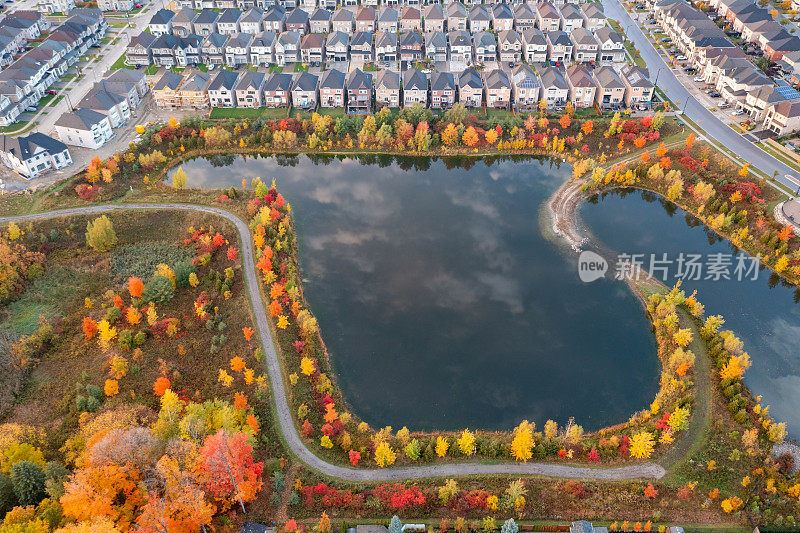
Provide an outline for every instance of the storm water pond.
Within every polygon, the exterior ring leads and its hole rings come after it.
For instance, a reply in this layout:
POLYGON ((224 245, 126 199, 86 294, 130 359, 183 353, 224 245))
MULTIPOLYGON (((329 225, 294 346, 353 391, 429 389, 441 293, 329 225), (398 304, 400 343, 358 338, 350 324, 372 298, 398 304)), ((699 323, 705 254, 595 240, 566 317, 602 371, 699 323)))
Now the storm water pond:
POLYGON ((721 314, 726 321, 723 329, 731 329, 741 338, 753 364, 745 375, 745 382, 755 394, 763 396, 763 403, 771 406, 770 412, 776 420, 787 422, 790 436, 800 439, 800 297, 800 291, 786 284, 768 270, 762 269, 755 275, 739 276, 736 270, 737 260, 733 258, 729 267, 730 279, 718 278, 707 269, 715 253, 727 257, 737 252, 731 245, 709 230, 694 217, 651 194, 632 191, 625 194, 612 193, 584 204, 580 211, 580 217, 594 237, 613 250, 630 255, 643 253, 645 268, 649 265, 651 253, 659 260, 667 259, 661 265, 667 267, 668 284, 673 284, 677 280, 679 255, 700 254, 705 270, 684 278, 683 287, 688 294, 696 290, 707 315, 721 314))
POLYGON ((248 157, 220 156, 183 163, 191 187, 239 186, 257 175, 268 183, 274 178, 279 190, 293 206, 305 293, 331 355, 337 380, 354 411, 376 428, 387 425, 420 430, 474 428, 507 430, 527 418, 541 426, 549 417, 563 423, 573 417, 588 430, 621 422, 650 404, 657 389, 659 366, 650 327, 640 304, 621 282, 581 283, 572 254, 564 254, 541 234, 538 219, 541 205, 571 173, 569 166, 538 159, 445 161, 419 158, 248 157))

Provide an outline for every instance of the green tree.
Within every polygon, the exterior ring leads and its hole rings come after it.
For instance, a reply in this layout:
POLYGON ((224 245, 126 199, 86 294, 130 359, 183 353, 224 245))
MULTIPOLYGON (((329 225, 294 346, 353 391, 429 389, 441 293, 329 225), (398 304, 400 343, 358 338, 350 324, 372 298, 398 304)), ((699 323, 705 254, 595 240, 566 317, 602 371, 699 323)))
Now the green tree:
POLYGON ((86 240, 87 245, 98 251, 107 251, 117 243, 117 237, 112 223, 105 214, 87 223, 86 240))
POLYGON ((0 516, 3 516, 15 506, 17 502, 13 487, 12 481, 10 476, 2 473, 0 473, 0 516))
POLYGON ((143 298, 145 302, 152 302, 156 304, 162 304, 171 300, 174 295, 174 288, 171 280, 165 276, 159 275, 155 275, 151 279, 145 286, 143 293, 143 298))
POLYGON ((41 466, 29 461, 21 461, 13 466, 11 472, 11 480, 14 493, 20 505, 25 506, 36 505, 47 496, 45 488, 46 476, 44 469, 41 466))
POLYGON ((402 533, 402 529, 403 525, 401 521, 397 515, 394 515, 391 520, 388 529, 389 533, 402 533))

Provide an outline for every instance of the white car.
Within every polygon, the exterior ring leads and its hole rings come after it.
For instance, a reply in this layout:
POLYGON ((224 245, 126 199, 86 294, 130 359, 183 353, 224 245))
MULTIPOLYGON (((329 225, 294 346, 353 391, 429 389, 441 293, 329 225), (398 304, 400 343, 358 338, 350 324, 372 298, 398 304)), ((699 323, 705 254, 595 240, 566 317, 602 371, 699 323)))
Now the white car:
POLYGON ((740 109, 736 109, 738 110, 734 110, 732 113, 733 116, 739 116, 744 114, 744 110, 740 109))
POLYGON ((705 81, 703 77, 697 76, 692 79, 696 82, 701 82, 705 81))
POLYGON ((688 59, 685 55, 678 55, 676 59, 680 61, 684 61, 688 59))

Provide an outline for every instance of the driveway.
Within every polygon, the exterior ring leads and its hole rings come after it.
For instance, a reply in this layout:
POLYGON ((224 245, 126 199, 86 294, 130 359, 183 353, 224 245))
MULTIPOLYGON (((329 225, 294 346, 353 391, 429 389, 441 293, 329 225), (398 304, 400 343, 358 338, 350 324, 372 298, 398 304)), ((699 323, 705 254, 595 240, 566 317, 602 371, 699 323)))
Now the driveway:
POLYGON ((769 176, 777 174, 777 180, 792 190, 795 190, 800 179, 799 173, 760 149, 725 124, 691 95, 669 67, 618 0, 602 0, 606 17, 619 20, 628 37, 635 45, 648 67, 651 81, 657 78, 659 86, 673 102, 679 103, 683 112, 703 129, 709 137, 726 147, 769 176), (796 182, 786 177, 787 174, 797 180, 796 182))

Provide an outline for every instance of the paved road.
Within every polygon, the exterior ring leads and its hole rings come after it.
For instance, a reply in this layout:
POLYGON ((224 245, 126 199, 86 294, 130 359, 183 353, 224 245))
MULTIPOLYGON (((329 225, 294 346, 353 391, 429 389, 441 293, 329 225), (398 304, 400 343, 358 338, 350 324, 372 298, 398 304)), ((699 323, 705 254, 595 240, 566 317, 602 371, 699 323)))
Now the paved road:
MULTIPOLYGON (((378 469, 355 469, 328 463, 314 454, 305 446, 296 429, 284 385, 280 365, 260 292, 259 278, 256 273, 253 253, 242 253, 248 293, 251 302, 272 388, 280 430, 288 446, 297 457, 312 468, 326 475, 355 482, 375 482, 438 477, 498 474, 523 475, 539 475, 552 477, 607 480, 640 479, 659 479, 666 473, 663 467, 652 462, 612 468, 593 468, 541 463, 509 463, 485 464, 464 462, 436 465, 425 465, 378 469)), ((97 214, 115 210, 160 209, 188 210, 210 213, 225 218, 236 226, 241 242, 241 249, 249 251, 253 249, 248 225, 234 214, 219 208, 184 204, 165 204, 142 204, 104 205, 60 210, 43 213, 0 218, 0 223, 25 221, 73 215, 97 214)))
POLYGON ((671 100, 681 102, 685 106, 685 113, 693 120, 712 138, 738 155, 769 176, 778 171, 778 180, 793 191, 797 190, 800 185, 800 174, 752 144, 737 133, 697 101, 681 83, 638 26, 622 6, 619 0, 602 0, 606 17, 619 20, 628 37, 635 45, 647 65, 651 81, 657 80, 658 84, 671 100), (785 177, 786 173, 798 181, 796 183, 785 177))

